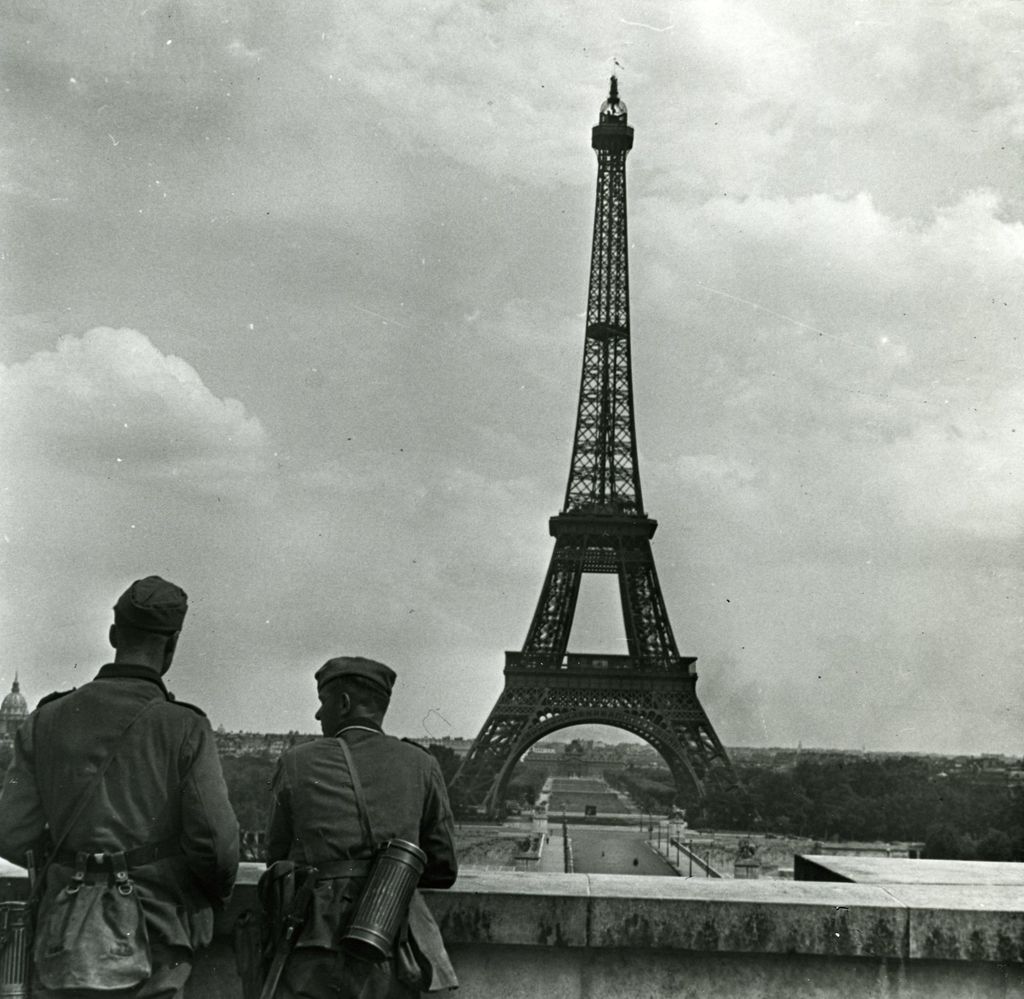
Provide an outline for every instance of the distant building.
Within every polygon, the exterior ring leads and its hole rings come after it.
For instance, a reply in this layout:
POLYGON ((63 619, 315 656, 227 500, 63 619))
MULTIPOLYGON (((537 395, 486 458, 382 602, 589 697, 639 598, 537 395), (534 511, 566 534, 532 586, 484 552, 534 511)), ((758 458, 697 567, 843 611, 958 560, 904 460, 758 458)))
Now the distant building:
POLYGON ((0 703, 0 737, 12 739, 29 713, 27 701, 20 691, 20 684, 16 673, 11 690, 0 703))
POLYGON ((441 738, 425 737, 415 737, 411 740, 421 746, 426 747, 436 746, 452 750, 457 758, 461 759, 467 755, 473 743, 473 739, 446 736, 441 738))
MULTIPOLYGON (((320 738, 318 734, 293 732, 283 733, 243 732, 228 731, 221 725, 215 730, 215 739, 221 756, 231 758, 252 757, 274 759, 293 746, 320 738)), ((447 737, 441 738, 420 738, 411 740, 424 747, 437 746, 451 749, 458 758, 465 756, 472 744, 472 739, 447 737)))
POLYGON ((575 739, 567 743, 540 741, 529 749, 520 760, 520 772, 544 777, 599 778, 607 771, 621 771, 632 763, 640 762, 641 758, 635 751, 646 750, 649 755, 643 757, 644 762, 654 763, 661 760, 653 749, 627 744, 613 746, 591 740, 575 739))
POLYGON ((276 759, 286 750, 297 744, 315 739, 316 735, 293 732, 285 733, 227 732, 220 728, 215 733, 215 740, 221 757, 258 757, 276 759))

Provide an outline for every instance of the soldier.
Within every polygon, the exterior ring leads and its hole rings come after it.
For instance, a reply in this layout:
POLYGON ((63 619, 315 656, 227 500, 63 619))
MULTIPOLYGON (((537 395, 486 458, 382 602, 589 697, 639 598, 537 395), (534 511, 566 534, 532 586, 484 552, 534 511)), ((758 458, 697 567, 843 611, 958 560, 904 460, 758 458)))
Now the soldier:
POLYGON ((115 658, 83 687, 47 696, 20 728, 0 799, 0 857, 24 866, 28 849, 38 848, 45 835, 58 849, 46 871, 37 920, 34 996, 54 995, 98 999, 115 987, 121 999, 173 999, 182 995, 196 949, 212 940, 213 909, 224 905, 231 893, 238 865, 238 825, 229 801, 210 724, 200 709, 174 700, 161 679, 171 664, 188 603, 185 592, 155 575, 134 582, 117 601, 109 637, 115 658), (118 929, 97 911, 126 899, 135 905, 140 931, 102 955, 97 953, 97 938, 117 939, 118 929), (103 905, 85 905, 100 892, 110 893, 103 905))
POLYGON ((283 973, 277 999, 398 999, 458 985, 437 928, 421 898, 413 898, 406 941, 393 959, 371 963, 340 950, 339 937, 366 881, 375 844, 367 843, 341 741, 349 748, 375 840, 402 839, 418 844, 427 857, 419 883, 421 887, 448 888, 457 876, 452 813, 437 759, 416 744, 385 735, 381 727, 397 674, 381 663, 355 656, 330 659, 315 675, 320 703, 316 716, 325 737, 290 748, 280 759, 274 779, 267 839, 267 863, 283 860, 317 868, 320 875, 303 928, 283 973))

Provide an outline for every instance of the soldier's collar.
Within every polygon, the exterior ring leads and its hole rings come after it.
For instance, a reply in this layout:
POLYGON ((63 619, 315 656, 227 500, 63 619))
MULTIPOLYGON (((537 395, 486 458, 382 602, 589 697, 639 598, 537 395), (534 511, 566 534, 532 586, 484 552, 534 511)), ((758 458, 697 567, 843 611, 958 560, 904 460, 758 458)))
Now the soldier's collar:
POLYGON ((161 677, 152 670, 143 666, 126 663, 110 663, 101 667, 95 679, 99 680, 108 679, 142 679, 153 683, 160 688, 165 697, 170 699, 171 697, 161 677))
POLYGON ((338 737, 344 732, 352 730, 364 730, 379 734, 382 734, 383 731, 381 726, 367 720, 367 721, 356 724, 350 724, 342 726, 338 731, 334 733, 334 737, 338 737))

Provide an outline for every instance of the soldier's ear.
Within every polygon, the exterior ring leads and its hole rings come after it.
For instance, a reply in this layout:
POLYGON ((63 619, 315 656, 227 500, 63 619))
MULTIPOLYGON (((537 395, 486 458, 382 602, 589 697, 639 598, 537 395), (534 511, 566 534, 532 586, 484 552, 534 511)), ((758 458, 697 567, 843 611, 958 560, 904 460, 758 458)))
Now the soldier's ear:
POLYGON ((115 649, 117 648, 116 631, 116 626, 112 624, 109 629, 108 634, 108 640, 111 647, 115 649))
POLYGON ((176 649, 178 638, 181 632, 176 632, 168 638, 164 647, 163 665, 161 671, 161 675, 165 674, 170 668, 176 649))

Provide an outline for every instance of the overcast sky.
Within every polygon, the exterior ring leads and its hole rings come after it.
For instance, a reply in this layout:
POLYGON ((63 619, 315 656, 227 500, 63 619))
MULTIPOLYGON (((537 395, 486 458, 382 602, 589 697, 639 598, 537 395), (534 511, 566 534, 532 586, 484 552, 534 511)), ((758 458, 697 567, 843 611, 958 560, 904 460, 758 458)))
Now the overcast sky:
MULTIPOLYGON (((614 70, 636 134, 628 168, 633 351, 640 467, 647 512, 660 522, 653 553, 681 654, 698 657, 698 694, 726 745, 793 745, 962 752, 1024 752, 1024 350, 1024 7, 1014 3, 769 2, 505 3, 308 0, 17 0, 3 18, 2 574, 0 688, 19 676, 29 700, 86 681, 109 656, 105 638, 114 598, 134 578, 155 572, 181 584, 192 604, 169 685, 228 729, 314 731, 314 668, 337 653, 378 657, 400 672, 389 728, 411 736, 475 736, 502 688, 503 651, 522 648, 552 550, 546 521, 562 504, 576 416, 596 171, 589 135, 614 70)), ((571 651, 621 651, 622 635, 603 577, 586 577, 571 651)))

